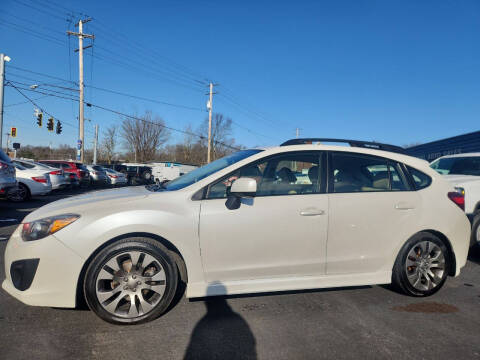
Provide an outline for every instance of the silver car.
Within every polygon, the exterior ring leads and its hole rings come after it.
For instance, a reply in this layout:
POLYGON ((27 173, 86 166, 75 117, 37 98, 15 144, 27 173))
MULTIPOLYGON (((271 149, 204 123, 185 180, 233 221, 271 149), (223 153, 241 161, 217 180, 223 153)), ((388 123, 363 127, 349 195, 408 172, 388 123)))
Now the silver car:
POLYGON ((109 183, 107 175, 103 167, 102 167, 98 165, 86 165, 87 170, 88 169, 90 177, 90 181, 91 183, 100 184, 105 184, 109 183))
POLYGON ((126 185, 128 182, 126 175, 122 173, 109 168, 103 168, 103 169, 106 173, 108 177, 109 183, 114 186, 119 185, 126 185))
POLYGON ((15 168, 12 163, 10 158, 0 149, 0 196, 5 195, 9 189, 16 187, 16 172, 15 168))
POLYGON ((65 174, 63 169, 59 169, 40 163, 35 162, 30 160, 18 159, 14 159, 12 163, 18 164, 28 169, 41 170, 48 172, 52 186, 52 190, 58 190, 63 189, 69 186, 70 182, 68 178, 65 174))

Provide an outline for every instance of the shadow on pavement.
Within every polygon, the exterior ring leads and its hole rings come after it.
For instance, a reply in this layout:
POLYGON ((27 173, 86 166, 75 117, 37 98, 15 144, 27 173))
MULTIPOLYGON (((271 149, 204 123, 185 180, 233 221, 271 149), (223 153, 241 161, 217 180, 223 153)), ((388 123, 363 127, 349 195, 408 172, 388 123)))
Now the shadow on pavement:
MULTIPOLYGON (((196 325, 192 333, 189 344, 186 350, 184 359, 257 359, 256 346, 256 340, 248 324, 238 313, 234 312, 223 296, 215 296, 206 298, 205 303, 207 312, 196 325)), ((217 292, 222 285, 217 283, 215 286, 217 292)))

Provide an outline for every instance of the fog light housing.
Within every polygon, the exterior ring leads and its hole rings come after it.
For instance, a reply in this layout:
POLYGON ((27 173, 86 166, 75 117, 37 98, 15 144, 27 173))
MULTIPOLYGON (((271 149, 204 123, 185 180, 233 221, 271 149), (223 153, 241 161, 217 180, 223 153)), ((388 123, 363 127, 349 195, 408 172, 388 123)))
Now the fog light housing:
POLYGON ((33 281, 39 263, 39 259, 27 259, 23 260, 19 260, 15 261, 11 264, 10 270, 10 274, 12 282, 15 288, 21 291, 27 290, 31 285, 33 281))

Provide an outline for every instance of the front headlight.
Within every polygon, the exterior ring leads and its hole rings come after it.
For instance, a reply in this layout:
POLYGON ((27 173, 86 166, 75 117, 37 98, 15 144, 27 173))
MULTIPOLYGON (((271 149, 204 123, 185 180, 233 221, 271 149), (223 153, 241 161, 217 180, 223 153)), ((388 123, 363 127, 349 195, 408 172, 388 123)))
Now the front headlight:
POLYGON ((22 229, 22 233, 21 233, 23 241, 31 241, 41 239, 58 231, 77 220, 81 216, 74 214, 63 214, 65 215, 60 215, 37 220, 28 223, 24 223, 22 229))

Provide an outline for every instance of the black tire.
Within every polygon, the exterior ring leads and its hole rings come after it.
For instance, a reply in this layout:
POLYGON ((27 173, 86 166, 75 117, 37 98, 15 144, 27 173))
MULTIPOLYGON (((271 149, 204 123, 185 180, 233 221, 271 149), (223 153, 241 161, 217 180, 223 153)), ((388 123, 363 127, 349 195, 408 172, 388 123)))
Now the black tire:
POLYGON ((472 222, 471 240, 470 245, 471 247, 476 245, 480 245, 480 211, 477 211, 474 216, 472 222))
MULTIPOLYGON (((168 308, 174 297, 177 290, 178 282, 178 270, 175 262, 169 250, 160 243, 150 238, 136 237, 119 240, 111 244, 100 251, 91 262, 88 267, 85 276, 83 286, 86 302, 89 308, 105 321, 115 324, 138 324, 147 322, 153 320, 163 314, 168 308), (110 299, 104 301, 102 305, 97 296, 97 286, 100 292, 100 282, 105 280, 99 280, 97 284, 97 278, 107 262, 115 259, 118 265, 118 260, 125 252, 140 252, 144 256, 148 255, 154 258, 157 263, 153 263, 161 266, 159 273, 163 270, 165 279, 163 286, 164 290, 162 295, 158 295, 156 302, 151 309, 144 313, 140 301, 146 301, 144 291, 150 291, 139 288, 137 293, 133 293, 130 287, 127 291, 128 285, 122 285, 128 283, 125 276, 124 284, 120 282, 116 288, 111 281, 112 292, 118 289, 119 295, 111 298, 124 298, 118 303, 127 303, 126 307, 131 299, 130 295, 126 294, 128 292, 132 293, 136 306, 136 310, 139 316, 131 317, 127 317, 130 315, 117 313, 116 309, 114 314, 103 306, 109 301, 113 303, 110 299)), ((144 281, 145 286, 153 281, 147 281, 143 276, 153 276, 144 274, 147 270, 141 267, 148 264, 139 264, 141 274, 137 279, 144 281)), ((124 275, 133 274, 137 270, 138 266, 133 266, 133 261, 131 261, 132 265, 130 271, 124 275)), ((119 271, 126 271, 123 263, 119 271)), ((130 275, 129 282, 132 276, 134 280, 136 276, 130 275)), ((140 260, 136 263, 138 264, 143 260, 140 260)))
MULTIPOLYGON (((444 284, 449 273, 452 263, 452 257, 445 244, 439 237, 427 232, 419 232, 407 241, 399 252, 394 265, 392 273, 392 285, 399 291, 410 296, 419 297, 429 296, 437 292, 444 284), (411 258, 407 259, 410 253, 419 249, 421 244, 425 244, 425 241, 435 245, 429 245, 430 248, 439 249, 442 251, 444 260, 444 268, 442 273, 440 268, 434 268, 435 274, 435 282, 430 275, 423 275, 417 276, 416 280, 421 279, 416 288, 410 283, 408 275, 410 274, 412 278, 417 275, 412 275, 417 271, 422 271, 423 264, 417 268, 417 265, 407 266, 407 261, 411 264, 411 258), (417 287, 427 287, 427 281, 426 276, 432 281, 434 287, 430 289, 420 289, 417 287), (441 277, 436 275, 441 273, 441 277)), ((415 257, 419 257, 418 252, 415 257)), ((420 259, 415 259, 415 261, 420 261, 420 259)))
POLYGON ((29 188, 25 185, 22 183, 18 183, 18 188, 14 188, 9 191, 7 195, 7 197, 10 201, 15 202, 22 202, 27 200, 31 198, 31 194, 29 188))

